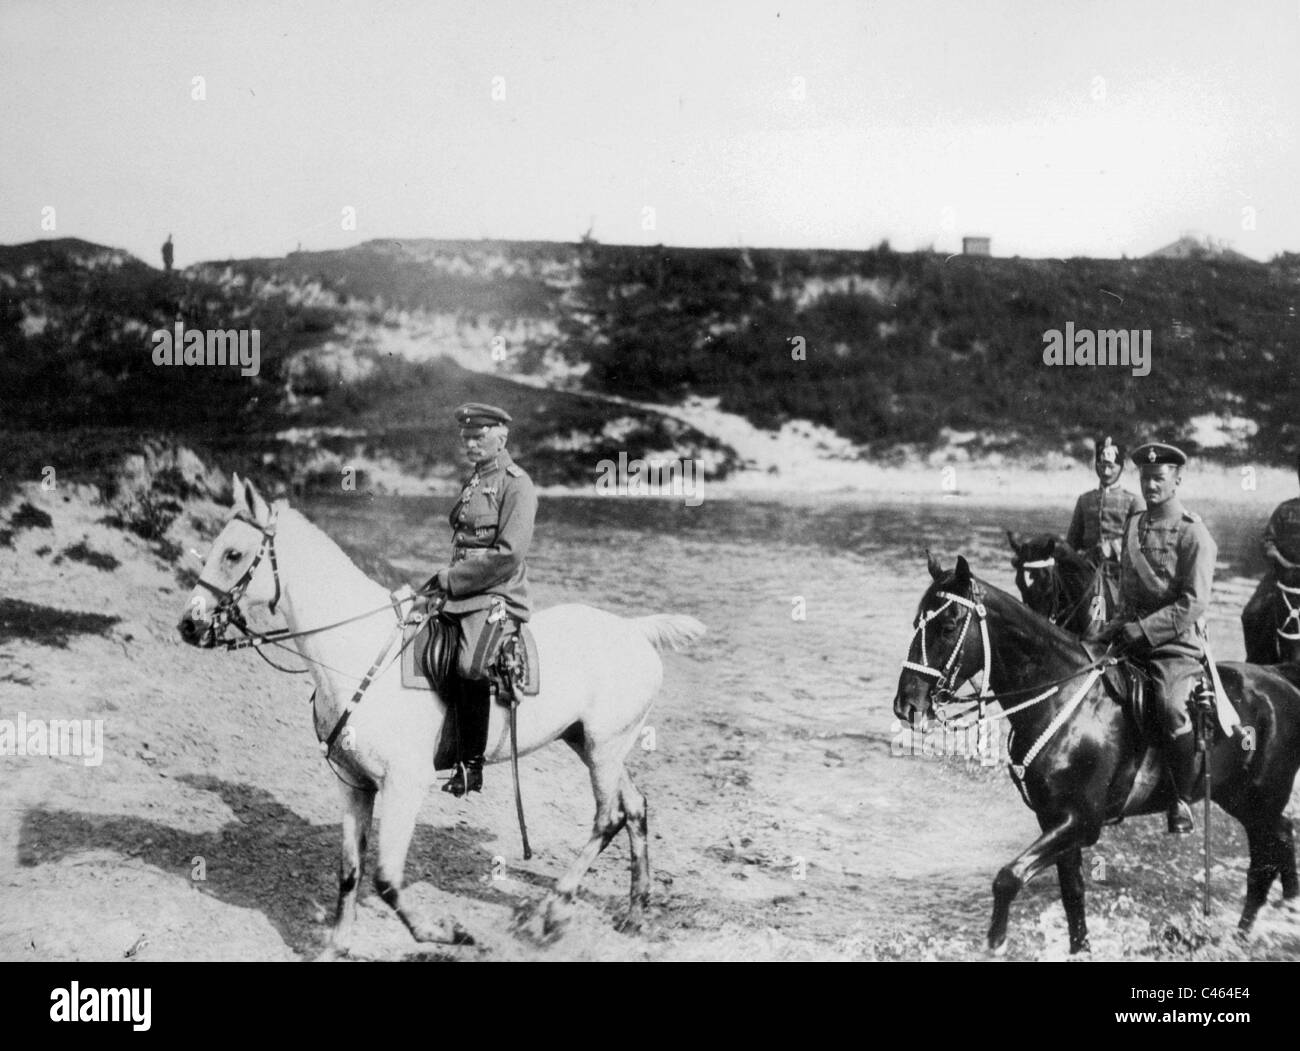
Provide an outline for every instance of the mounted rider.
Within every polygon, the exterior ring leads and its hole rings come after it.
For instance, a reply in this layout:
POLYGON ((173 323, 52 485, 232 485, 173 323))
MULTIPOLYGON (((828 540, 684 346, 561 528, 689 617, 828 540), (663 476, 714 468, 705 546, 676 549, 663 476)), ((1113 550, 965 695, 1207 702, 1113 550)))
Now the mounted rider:
POLYGON ((1168 814, 1169 832, 1182 835, 1193 830, 1190 802, 1200 766, 1187 705, 1188 698, 1200 676, 1205 655, 1205 616, 1210 602, 1217 547, 1200 517, 1184 508, 1176 494, 1187 457, 1182 451, 1168 444, 1146 443, 1134 451, 1132 459, 1139 466, 1146 511, 1132 513, 1125 522, 1121 564, 1119 612, 1097 636, 1135 659, 1146 672, 1161 723, 1161 750, 1173 783, 1175 797, 1168 814))
POLYGON ((1098 488, 1083 493, 1077 500, 1066 539, 1068 545, 1099 569, 1099 583, 1102 606, 1095 616, 1094 623, 1103 622, 1113 616, 1118 604, 1121 555, 1125 524, 1129 516, 1144 509, 1141 497, 1119 486, 1125 450, 1108 435, 1095 441, 1094 468, 1100 483, 1098 488))
POLYGON ((421 590, 439 592, 446 598, 441 612, 456 621, 459 634, 457 657, 458 686, 446 700, 455 705, 459 752, 456 772, 442 789, 458 796, 480 790, 490 710, 491 663, 506 636, 518 633, 520 623, 530 619, 531 608, 525 560, 531 543, 538 503, 535 485, 505 449, 512 417, 500 407, 468 402, 454 410, 465 455, 474 467, 449 515, 454 541, 451 566, 439 570, 421 590))
MULTIPOLYGON (((1246 659, 1249 663, 1264 664, 1277 663, 1278 657, 1273 631, 1272 608, 1280 571, 1300 569, 1300 497, 1282 502, 1273 512, 1263 533, 1262 548, 1267 564, 1265 575, 1241 614, 1246 646, 1246 659)), ((1297 457, 1297 471, 1300 476, 1300 456, 1297 457)))

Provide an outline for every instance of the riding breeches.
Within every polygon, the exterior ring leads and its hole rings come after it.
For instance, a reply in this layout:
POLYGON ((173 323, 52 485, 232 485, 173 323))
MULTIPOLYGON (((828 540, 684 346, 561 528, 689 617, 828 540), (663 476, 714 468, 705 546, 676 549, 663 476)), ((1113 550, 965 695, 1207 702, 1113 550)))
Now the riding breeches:
POLYGON ((1171 739, 1192 731, 1188 707, 1188 701, 1202 674, 1202 655, 1193 647, 1185 643, 1167 643, 1151 650, 1142 660, 1153 702, 1156 704, 1162 732, 1171 739))
POLYGON ((518 624, 512 617, 493 608, 470 611, 455 617, 459 631, 459 643, 457 657, 457 670, 460 677, 467 680, 485 680, 490 678, 490 665, 496 656, 505 637, 518 631, 518 624))

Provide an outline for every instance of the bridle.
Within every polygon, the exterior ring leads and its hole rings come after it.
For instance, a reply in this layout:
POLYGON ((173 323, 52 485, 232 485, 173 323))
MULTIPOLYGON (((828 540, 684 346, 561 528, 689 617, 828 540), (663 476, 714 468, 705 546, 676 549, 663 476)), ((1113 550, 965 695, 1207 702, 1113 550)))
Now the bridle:
MULTIPOLYGON (((1042 559, 1025 562, 1017 558, 1014 562, 1017 573, 1017 584, 1024 590, 1028 590, 1027 583, 1023 583, 1025 570, 1046 570, 1053 571, 1048 574, 1051 586, 1051 610, 1047 617, 1059 626, 1061 619, 1060 605, 1062 589, 1062 585, 1059 572, 1055 572, 1057 563, 1055 557, 1049 556, 1042 559)), ((1073 609, 1067 611, 1067 615, 1073 612, 1073 609)))
POLYGON ((1010 763, 1009 768, 1025 802, 1032 807, 1023 784, 1025 771, 1049 741, 1080 704, 1105 668, 1118 663, 1117 658, 1106 656, 1090 661, 1088 665, 1052 682, 1039 685, 1047 687, 1030 699, 1009 707, 1002 704, 1005 698, 1029 692, 1024 690, 995 694, 990 686, 991 651, 983 593, 978 581, 972 575, 970 599, 946 590, 935 594, 944 601, 940 607, 916 616, 914 639, 919 635, 921 663, 903 660, 903 668, 935 679, 931 700, 940 722, 948 727, 950 721, 941 714, 938 705, 965 701, 955 695, 959 673, 959 656, 963 651, 972 617, 979 623, 982 653, 982 671, 980 687, 973 704, 969 704, 960 715, 966 721, 955 724, 959 729, 975 725, 982 734, 986 722, 996 718, 1004 718, 1046 700, 1059 692, 1063 684, 1085 675, 1082 685, 1060 709, 1030 746, 1019 763, 1010 763), (964 609, 958 636, 952 650, 939 668, 929 665, 926 651, 925 628, 954 604, 964 609), (1002 710, 991 717, 985 710, 990 702, 998 702, 1002 710), (967 718, 974 707, 974 720, 967 718))
POLYGON ((972 617, 977 620, 981 636, 983 669, 978 697, 982 705, 992 694, 990 683, 991 650, 987 626, 987 612, 982 600, 983 596, 978 582, 971 578, 971 599, 946 591, 938 591, 936 596, 944 600, 943 605, 933 610, 917 615, 913 640, 919 637, 921 664, 904 659, 903 668, 937 680, 933 688, 941 704, 954 699, 959 671, 959 657, 964 647, 972 617), (935 620, 954 604, 964 609, 957 640, 941 667, 934 667, 927 663, 926 640, 926 629, 930 621, 935 620))
POLYGON ((1286 615, 1276 629, 1276 633, 1280 638, 1290 641, 1300 641, 1300 587, 1292 587, 1284 584, 1279 581, 1274 582, 1286 611, 1286 615), (1294 631, 1287 630, 1292 623, 1296 626, 1294 631))
POLYGON ((218 640, 224 632, 225 624, 233 624, 246 634, 251 634, 238 605, 248 588, 264 556, 269 558, 274 581, 274 595, 269 604, 269 611, 274 614, 281 595, 281 587, 274 541, 276 530, 276 509, 272 508, 269 520, 265 526, 243 513, 236 514, 232 520, 240 521, 258 531, 262 537, 258 550, 242 574, 230 588, 223 591, 200 577, 196 583, 216 596, 217 603, 213 616, 213 623, 218 640))

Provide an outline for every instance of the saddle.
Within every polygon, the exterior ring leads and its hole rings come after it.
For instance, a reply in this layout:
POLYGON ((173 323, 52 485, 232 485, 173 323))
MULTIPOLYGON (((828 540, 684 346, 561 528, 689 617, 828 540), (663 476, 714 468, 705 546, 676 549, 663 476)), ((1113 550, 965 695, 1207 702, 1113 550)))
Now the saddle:
MULTIPOLYGON (((401 661, 401 681, 404 688, 424 689, 445 693, 457 687, 456 662, 457 626, 454 620, 440 614, 429 618, 421 625, 405 625, 401 661)), ((538 695, 540 688, 540 668, 535 640, 528 623, 519 623, 517 632, 507 635, 489 661, 494 677, 503 691, 519 699, 538 695)))
MULTIPOLYGON (((401 662, 402 687, 435 691, 444 698, 456 698, 470 684, 462 682, 456 670, 457 623, 452 619, 439 614, 428 618, 422 625, 407 624, 404 629, 401 662)), ((506 636, 491 659, 490 664, 500 699, 509 704, 511 700, 536 695, 540 688, 540 669, 535 641, 527 623, 519 623, 517 633, 506 636)), ((457 744, 460 734, 458 704, 450 703, 434 756, 435 770, 454 769, 459 759, 457 744)), ((485 732, 486 724, 482 724, 479 732, 485 732)))

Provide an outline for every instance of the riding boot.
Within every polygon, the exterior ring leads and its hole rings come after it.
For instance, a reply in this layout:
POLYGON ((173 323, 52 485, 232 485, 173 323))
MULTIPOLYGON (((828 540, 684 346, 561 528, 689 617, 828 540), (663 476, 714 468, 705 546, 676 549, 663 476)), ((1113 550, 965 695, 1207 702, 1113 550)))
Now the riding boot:
POLYGON ((1197 756, 1195 733, 1188 732, 1166 741, 1163 752, 1172 783, 1174 796, 1167 813, 1167 825, 1169 834, 1185 835, 1194 831, 1194 822, 1190 804, 1200 768, 1197 756))
POLYGON ((486 680, 461 681, 457 704, 458 736, 461 749, 460 761, 450 780, 443 786, 443 790, 460 798, 468 792, 482 791, 484 758, 490 713, 489 695, 490 685, 486 680))

